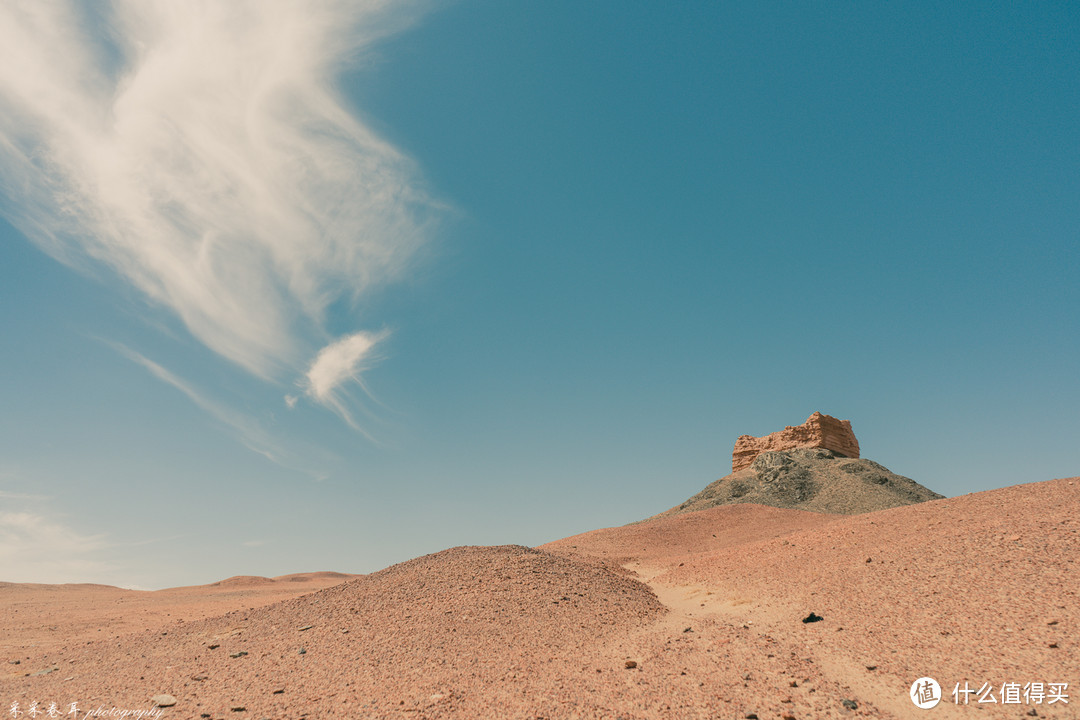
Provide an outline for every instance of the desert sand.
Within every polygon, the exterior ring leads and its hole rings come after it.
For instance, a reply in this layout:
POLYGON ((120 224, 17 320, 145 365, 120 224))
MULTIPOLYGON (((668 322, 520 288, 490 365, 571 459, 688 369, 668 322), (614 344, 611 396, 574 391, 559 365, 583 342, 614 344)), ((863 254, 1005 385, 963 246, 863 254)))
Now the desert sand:
POLYGON ((573 536, 538 547, 456 547, 363 576, 315 575, 295 581, 239 578, 209 586, 143 593, 99 586, 0 585, 0 703, 66 712, 74 702, 80 710, 148 710, 173 718, 876 718, 1080 717, 1080 600, 1080 478, 1022 485, 856 515, 834 515, 750 504, 726 505, 573 536), (1068 701, 1003 703, 1003 683, 1067 683, 1068 701), (907 695, 914 679, 936 677, 945 697, 933 710, 918 710, 907 695), (995 703, 954 704, 952 690, 965 684, 976 692, 989 683, 995 703))

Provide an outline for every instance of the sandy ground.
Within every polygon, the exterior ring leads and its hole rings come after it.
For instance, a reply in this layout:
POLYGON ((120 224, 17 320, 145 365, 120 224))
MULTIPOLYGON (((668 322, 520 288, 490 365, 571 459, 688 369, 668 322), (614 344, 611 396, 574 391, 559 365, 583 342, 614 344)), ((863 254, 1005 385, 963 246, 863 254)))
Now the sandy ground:
MULTIPOLYGON (((149 631, 167 630, 169 624, 221 615, 235 609, 260 607, 328 587, 358 576, 326 571, 267 578, 258 576, 238 576, 207 585, 172 588, 152 592, 128 590, 105 585, 85 584, 56 585, 0 583, 0 652, 10 660, 18 659, 21 652, 53 650, 62 645, 83 644, 89 641, 110 640, 142 630, 149 631)), ((0 671, 0 675, 22 674, 21 668, 9 662, 0 671)))
POLYGON ((323 589, 280 599, 271 595, 287 583, 230 583, 141 594, 94 586, 0 586, 1 709, 57 706, 57 710, 152 710, 174 718, 842 718, 973 718, 1080 717, 1080 600, 1080 478, 1025 485, 854 516, 827 515, 753 505, 724 506, 576 536, 533 549, 516 546, 454 548, 352 579, 322 577, 323 589), (1068 702, 1003 701, 1002 687, 1008 684, 1067 683, 1068 702), (932 710, 918 710, 907 696, 912 682, 923 675, 938 679, 945 699, 932 710), (976 692, 957 705, 951 693, 965 685, 976 692), (155 708, 153 696, 171 694, 176 704, 155 708))

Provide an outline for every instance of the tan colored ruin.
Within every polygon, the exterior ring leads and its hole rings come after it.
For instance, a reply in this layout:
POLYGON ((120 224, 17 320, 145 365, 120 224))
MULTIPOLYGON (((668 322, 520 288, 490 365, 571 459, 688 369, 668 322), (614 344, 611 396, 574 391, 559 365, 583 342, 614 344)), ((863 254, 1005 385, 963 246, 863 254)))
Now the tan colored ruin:
POLYGON ((802 448, 824 448, 851 458, 860 458, 859 444, 848 420, 841 420, 815 411, 802 425, 785 427, 785 429, 762 437, 746 435, 740 436, 735 443, 732 459, 732 472, 737 471, 751 465, 756 457, 762 452, 802 448))

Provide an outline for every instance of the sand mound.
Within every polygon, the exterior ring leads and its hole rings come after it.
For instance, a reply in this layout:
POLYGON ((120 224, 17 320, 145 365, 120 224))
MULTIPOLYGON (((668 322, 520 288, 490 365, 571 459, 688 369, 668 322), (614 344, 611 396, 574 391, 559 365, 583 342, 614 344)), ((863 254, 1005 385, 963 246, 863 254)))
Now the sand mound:
POLYGON ((264 585, 272 584, 275 580, 261 576, 251 576, 243 575, 241 576, 235 576, 209 584, 209 587, 236 587, 241 586, 264 585))
POLYGON ((407 654, 412 651, 442 656, 448 663, 457 664, 462 653, 509 652, 523 660, 538 655, 545 658, 562 648, 655 618, 664 609, 646 586, 627 577, 624 573, 601 566, 585 566, 554 554, 519 546, 455 548, 402 563, 353 582, 324 591, 312 598, 324 606, 319 615, 331 623, 360 627, 368 647, 383 645, 388 652, 407 654), (537 627, 547 628, 543 636, 537 635, 537 627))
MULTIPOLYGON (((622 637, 659 619, 666 610, 646 586, 602 565, 581 565, 567 558, 519 546, 457 548, 412 560, 334 587, 267 607, 175 626, 164 632, 142 633, 86 648, 66 647, 42 660, 60 667, 70 679, 60 685, 52 674, 24 679, 35 696, 79 699, 88 705, 106 700, 118 706, 145 707, 150 696, 163 692, 176 696, 179 717, 230 717, 234 707, 245 707, 249 717, 331 717, 347 711, 375 716, 383 710, 467 707, 479 697, 489 707, 491 688, 505 688, 512 696, 536 669, 586 650, 613 635, 622 637), (106 678, 97 669, 110 668, 106 678)), ((559 692, 541 672, 543 693, 559 692)))
POLYGON ((329 571, 318 571, 320 572, 299 573, 277 576, 273 578, 274 581, 283 582, 308 582, 314 580, 339 580, 343 581, 349 579, 359 577, 358 575, 329 571))
POLYGON ((678 506, 656 516, 661 517, 722 505, 751 503, 783 508, 835 514, 858 514, 939 499, 943 497, 908 478, 893 473, 883 466, 865 458, 852 459, 823 448, 801 448, 791 450, 763 452, 747 467, 709 484, 699 493, 678 506))

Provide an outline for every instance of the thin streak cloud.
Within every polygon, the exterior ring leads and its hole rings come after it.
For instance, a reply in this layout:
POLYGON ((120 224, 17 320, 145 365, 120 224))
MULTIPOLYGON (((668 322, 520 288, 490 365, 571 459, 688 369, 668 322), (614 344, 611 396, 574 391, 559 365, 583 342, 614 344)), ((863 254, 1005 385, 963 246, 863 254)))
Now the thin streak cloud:
MULTIPOLYGON (((198 391, 164 367, 127 347, 119 344, 113 344, 114 348, 127 358, 143 367, 160 380, 175 388, 186 396, 198 407, 232 430, 239 442, 250 450, 283 467, 298 469, 282 458, 278 451, 270 449, 281 444, 275 442, 256 420, 212 400, 198 391)), ((317 473, 307 473, 317 477, 317 473)))
POLYGON ((36 494, 17 493, 0 490, 0 499, 30 501, 44 501, 53 499, 49 496, 36 494))
POLYGON ((378 39, 405 28, 416 16, 415 4, 372 0, 254 0, 227 3, 120 0, 101 5, 58 0, 0 5, 0 209, 18 229, 54 258, 84 271, 114 273, 174 315, 207 347, 259 377, 276 382, 301 376, 320 347, 335 341, 325 328, 328 308, 339 301, 360 302, 367 293, 406 275, 443 209, 427 195, 415 164, 366 126, 340 96, 333 81, 346 64, 361 62, 378 39))

